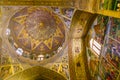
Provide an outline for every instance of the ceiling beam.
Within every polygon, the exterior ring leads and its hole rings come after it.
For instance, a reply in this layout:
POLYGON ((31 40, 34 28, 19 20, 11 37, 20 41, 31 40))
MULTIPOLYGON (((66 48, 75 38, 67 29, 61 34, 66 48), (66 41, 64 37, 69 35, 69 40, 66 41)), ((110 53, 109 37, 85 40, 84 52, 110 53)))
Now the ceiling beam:
POLYGON ((68 7, 72 7, 74 2, 73 0, 0 0, 0 5, 5 6, 3 5, 7 6, 5 5, 11 6, 9 5, 15 6, 19 6, 17 5, 24 6, 59 6, 68 7))

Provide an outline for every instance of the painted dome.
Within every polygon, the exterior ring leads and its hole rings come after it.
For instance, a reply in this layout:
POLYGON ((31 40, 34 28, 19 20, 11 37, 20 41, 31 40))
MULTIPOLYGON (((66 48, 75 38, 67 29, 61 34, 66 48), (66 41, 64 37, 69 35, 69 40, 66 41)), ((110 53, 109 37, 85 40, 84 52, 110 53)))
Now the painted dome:
POLYGON ((14 14, 10 20, 9 25, 10 30, 11 28, 12 35, 14 39, 16 44, 24 50, 27 51, 38 54, 46 54, 50 53, 55 50, 59 48, 58 47, 62 45, 65 39, 65 26, 64 24, 58 16, 58 15, 53 12, 50 10, 44 7, 26 7, 14 14))

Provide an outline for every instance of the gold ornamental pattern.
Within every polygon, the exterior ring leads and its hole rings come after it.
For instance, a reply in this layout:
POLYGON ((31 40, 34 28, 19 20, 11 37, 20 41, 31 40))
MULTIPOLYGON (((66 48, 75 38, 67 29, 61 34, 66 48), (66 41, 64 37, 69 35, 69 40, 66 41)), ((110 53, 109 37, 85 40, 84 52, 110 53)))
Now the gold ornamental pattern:
POLYGON ((49 53, 53 51, 54 50, 55 50, 64 42, 65 38, 65 26, 64 24, 58 16, 58 15, 53 12, 47 8, 43 7, 27 7, 23 9, 14 14, 10 20, 9 25, 10 30, 11 28, 12 35, 14 39, 18 46, 22 48, 27 51, 29 51, 33 53, 42 53, 46 54, 44 53, 49 53))

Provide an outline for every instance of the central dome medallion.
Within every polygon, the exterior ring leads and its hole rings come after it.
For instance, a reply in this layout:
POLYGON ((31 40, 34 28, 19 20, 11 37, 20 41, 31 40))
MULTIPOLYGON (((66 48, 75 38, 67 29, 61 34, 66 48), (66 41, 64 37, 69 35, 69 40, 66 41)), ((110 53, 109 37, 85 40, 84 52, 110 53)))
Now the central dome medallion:
POLYGON ((46 8, 42 7, 27 7, 21 10, 14 14, 10 20, 9 27, 11 29, 12 35, 17 45, 25 50, 33 53, 44 54, 42 53, 46 54, 47 52, 47 54, 55 50, 57 50, 58 47, 61 46, 65 39, 65 26, 61 20, 58 16, 59 15, 57 15, 50 10, 46 8))
POLYGON ((36 8, 36 11, 30 12, 29 13, 27 17, 26 18, 26 28, 25 28, 28 32, 28 33, 32 38, 40 40, 44 40, 49 38, 55 33, 57 26, 58 25, 60 25, 56 23, 57 17, 56 19, 53 13, 52 14, 49 12, 44 8, 45 9, 41 8, 43 9, 39 8, 41 9, 37 8, 39 9, 36 8))

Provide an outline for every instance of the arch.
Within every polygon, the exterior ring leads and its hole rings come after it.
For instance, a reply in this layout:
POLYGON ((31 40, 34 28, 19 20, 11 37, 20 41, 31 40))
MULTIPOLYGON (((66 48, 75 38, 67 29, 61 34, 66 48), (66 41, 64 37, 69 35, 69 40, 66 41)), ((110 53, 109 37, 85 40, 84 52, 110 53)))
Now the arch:
POLYGON ((93 24, 95 17, 96 19, 97 14, 94 14, 78 10, 76 10, 76 12, 74 14, 71 25, 70 30, 69 34, 70 32, 68 46, 69 63, 70 78, 72 78, 69 80, 78 80, 83 79, 87 80, 89 76, 88 73, 89 73, 87 63, 86 47, 87 44, 85 38, 86 40, 86 37, 91 25, 93 24), (80 66, 77 66, 78 62, 80 66))
POLYGON ((6 80, 66 80, 66 78, 65 78, 61 75, 56 72, 46 68, 40 66, 36 66, 36 67, 29 68, 21 72, 17 73, 14 75, 5 79, 6 80))

